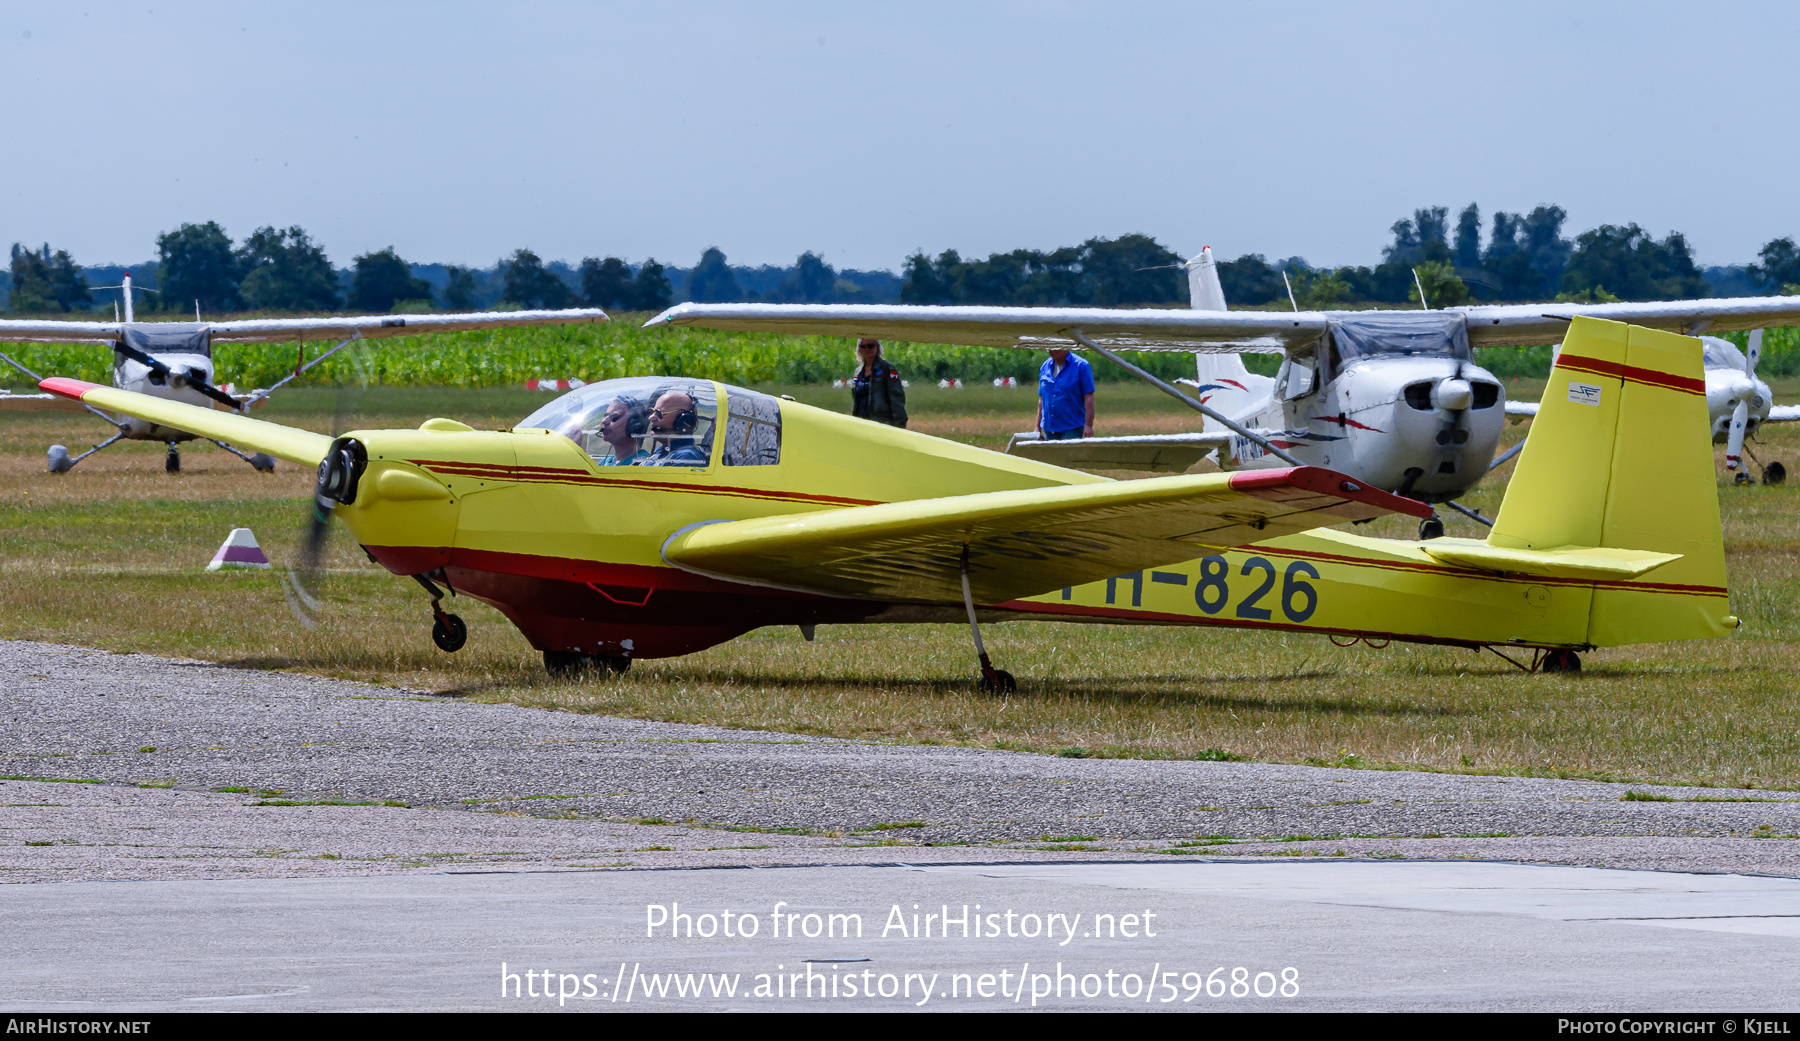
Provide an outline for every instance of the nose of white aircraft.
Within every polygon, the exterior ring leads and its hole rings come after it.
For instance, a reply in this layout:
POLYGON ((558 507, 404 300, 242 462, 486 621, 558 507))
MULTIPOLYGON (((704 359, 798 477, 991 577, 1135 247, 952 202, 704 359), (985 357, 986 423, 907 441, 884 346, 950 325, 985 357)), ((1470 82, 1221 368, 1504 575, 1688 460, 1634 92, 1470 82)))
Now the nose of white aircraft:
POLYGON ((1473 387, 1466 379, 1448 378, 1440 381, 1434 388, 1432 394, 1432 403, 1435 407, 1452 411, 1466 411, 1473 403, 1473 387))

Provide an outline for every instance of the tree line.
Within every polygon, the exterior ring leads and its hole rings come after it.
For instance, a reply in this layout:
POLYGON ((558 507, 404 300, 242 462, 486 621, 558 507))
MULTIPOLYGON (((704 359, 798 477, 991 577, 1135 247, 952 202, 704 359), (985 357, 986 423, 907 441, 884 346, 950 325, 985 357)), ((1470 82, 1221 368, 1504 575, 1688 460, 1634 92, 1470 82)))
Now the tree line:
MULTIPOLYGON (((472 310, 480 306, 550 309, 584 306, 613 310, 660 311, 676 301, 676 278, 685 284, 685 298, 706 302, 748 301, 801 302, 887 302, 897 296, 898 279, 889 272, 840 272, 809 250, 791 267, 732 267, 718 248, 708 248, 692 271, 670 270, 653 258, 635 266, 616 256, 583 258, 578 267, 544 260, 531 249, 519 249, 486 271, 464 266, 417 265, 406 261, 391 247, 356 256, 348 270, 335 270, 323 250, 302 227, 258 229, 236 244, 217 222, 183 225, 157 237, 158 259, 148 270, 139 269, 137 284, 156 293, 138 301, 139 309, 211 313, 251 310, 312 311, 472 310), (422 268, 437 280, 419 276, 422 268)), ((95 303, 87 277, 66 251, 13 246, 8 310, 25 313, 88 310, 95 303)))
MULTIPOLYGON (((635 266, 616 256, 584 258, 574 269, 521 248, 489 269, 409 263, 391 247, 355 256, 350 269, 338 271, 302 227, 261 227, 236 244, 216 222, 183 225, 157 237, 158 260, 138 283, 158 292, 138 307, 178 312, 315 311, 471 310, 481 306, 659 311, 681 298, 699 302, 872 303, 1121 306, 1175 306, 1188 302, 1184 258, 1146 234, 1136 233, 1043 251, 1024 248, 965 261, 955 249, 909 255, 901 272, 838 270, 810 250, 788 268, 732 266, 719 248, 709 246, 692 270, 668 269, 653 258, 635 266)), ((1231 306, 1267 306, 1291 299, 1302 308, 1419 303, 1421 290, 1433 308, 1474 302, 1648 300, 1800 291, 1800 250, 1792 237, 1774 238, 1759 251, 1758 263, 1726 269, 1741 284, 1710 286, 1679 231, 1658 239, 1637 224, 1601 226, 1568 239, 1563 208, 1544 204, 1528 212, 1493 212, 1484 241, 1480 207, 1471 202, 1451 226, 1448 207, 1424 207, 1393 224, 1379 265, 1315 268, 1299 256, 1272 262, 1252 252, 1219 264, 1220 281, 1231 306)), ((21 314, 88 310, 95 302, 85 273, 66 251, 12 245, 8 309, 21 314)))

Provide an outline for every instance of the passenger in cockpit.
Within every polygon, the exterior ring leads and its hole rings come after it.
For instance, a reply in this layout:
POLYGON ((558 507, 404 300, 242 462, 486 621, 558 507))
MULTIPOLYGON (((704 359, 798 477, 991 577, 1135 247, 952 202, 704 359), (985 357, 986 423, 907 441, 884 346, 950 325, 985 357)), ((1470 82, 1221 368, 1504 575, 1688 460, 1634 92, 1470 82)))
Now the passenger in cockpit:
POLYGON ((650 453, 642 447, 642 438, 648 433, 649 415, 642 403, 633 398, 621 396, 609 403, 602 416, 599 427, 600 438, 612 447, 612 457, 600 461, 598 465, 609 466, 636 465, 647 459, 650 453))

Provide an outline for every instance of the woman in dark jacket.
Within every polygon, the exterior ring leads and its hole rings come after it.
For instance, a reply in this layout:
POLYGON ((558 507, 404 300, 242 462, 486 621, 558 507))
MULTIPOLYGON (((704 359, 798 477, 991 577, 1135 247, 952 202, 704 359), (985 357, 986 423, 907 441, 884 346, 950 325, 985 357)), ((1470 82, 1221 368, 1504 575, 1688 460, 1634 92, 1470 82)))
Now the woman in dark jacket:
POLYGON ((905 404, 905 385, 900 375, 882 356, 882 349, 879 340, 860 339, 855 352, 861 366, 852 378, 853 414, 858 417, 904 428, 908 420, 905 404))

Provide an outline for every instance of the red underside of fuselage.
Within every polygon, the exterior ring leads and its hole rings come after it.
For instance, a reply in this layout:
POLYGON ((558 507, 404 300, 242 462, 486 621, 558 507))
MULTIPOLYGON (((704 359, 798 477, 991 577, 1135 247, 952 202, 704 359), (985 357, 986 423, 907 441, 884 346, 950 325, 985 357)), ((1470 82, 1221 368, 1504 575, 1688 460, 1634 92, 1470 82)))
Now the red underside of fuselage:
POLYGON ((763 626, 855 623, 888 609, 883 603, 811 595, 717 580, 667 567, 650 567, 478 550, 367 546, 368 552, 395 574, 412 575, 442 570, 453 590, 491 605, 507 616, 537 649, 636 658, 672 657, 703 650, 763 626))

